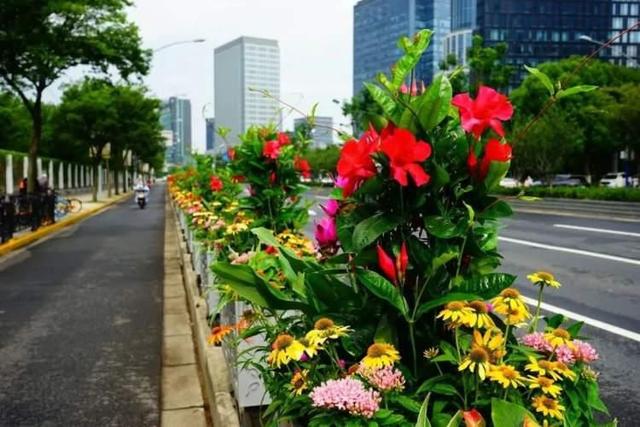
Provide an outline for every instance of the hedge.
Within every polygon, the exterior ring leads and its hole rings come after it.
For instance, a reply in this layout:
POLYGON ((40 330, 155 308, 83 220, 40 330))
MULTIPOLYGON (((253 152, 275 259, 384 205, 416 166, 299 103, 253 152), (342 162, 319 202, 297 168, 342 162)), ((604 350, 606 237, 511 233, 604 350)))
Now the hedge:
POLYGON ((581 199, 636 202, 640 202, 640 188, 617 188, 595 187, 558 187, 537 186, 525 188, 511 188, 499 187, 496 191, 497 194, 514 196, 519 195, 523 196, 557 198, 581 199))

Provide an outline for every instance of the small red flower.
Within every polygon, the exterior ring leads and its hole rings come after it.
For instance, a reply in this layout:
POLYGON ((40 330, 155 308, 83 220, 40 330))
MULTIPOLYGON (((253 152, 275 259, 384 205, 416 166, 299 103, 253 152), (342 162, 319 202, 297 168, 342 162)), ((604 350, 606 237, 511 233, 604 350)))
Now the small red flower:
POLYGON ((461 116, 462 126, 466 132, 471 132, 478 140, 485 130, 490 126, 499 136, 504 137, 504 131, 501 121, 505 121, 510 119, 513 113, 513 108, 507 97, 499 93, 493 89, 482 85, 479 89, 476 99, 472 100, 469 93, 458 94, 452 99, 452 104, 458 108, 461 116))
POLYGON ((281 147, 278 141, 274 140, 271 140, 266 142, 263 148, 263 156, 268 158, 274 160, 278 158, 280 154, 280 149, 281 147))
POLYGON ((389 255, 384 250, 380 244, 377 245, 378 263, 380 268, 388 279, 397 285, 399 282, 403 282, 408 264, 409 259, 406 244, 403 242, 400 253, 395 260, 389 255))
POLYGON ((217 191, 215 192, 222 190, 223 186, 223 182, 222 181, 219 177, 215 176, 211 176, 210 181, 210 189, 213 191, 217 191))
POLYGON ((465 427, 485 427, 486 425, 485 421, 480 413, 476 409, 472 409, 468 411, 463 411, 463 418, 465 422, 465 427))
POLYGON ((374 163, 370 155, 377 150, 377 145, 372 137, 370 133, 365 132, 362 138, 358 141, 352 139, 346 142, 342 149, 337 165, 337 170, 342 182, 343 196, 347 197, 353 193, 359 184, 375 175, 377 171, 374 163))
POLYGON ((278 249, 273 246, 267 246, 265 250, 266 253, 272 255, 276 254, 278 253, 278 249))
POLYGON ((512 156, 512 149, 510 145, 506 143, 504 145, 495 139, 490 139, 484 148, 484 153, 482 158, 479 162, 473 149, 470 152, 467 159, 467 164, 470 175, 477 181, 483 181, 488 174, 491 162, 507 162, 511 160, 512 156))
POLYGON ((231 147, 227 149, 227 155, 230 160, 234 160, 236 155, 236 150, 232 147, 231 147))
POLYGON ((232 177, 232 181, 235 183, 243 183, 245 181, 245 177, 241 175, 236 175, 232 177))
POLYGON ((269 177, 269 180, 271 184, 275 183, 277 179, 277 177, 276 172, 272 172, 269 177))
POLYGON ((421 186, 429 183, 430 177, 419 163, 424 162, 431 154, 431 146, 427 143, 423 141, 417 141, 415 137, 410 131, 403 129, 396 129, 392 134, 382 141, 381 149, 387 156, 390 160, 391 171, 394 179, 403 186, 408 186, 408 175, 410 175, 417 186, 421 186))
POLYGON ((278 143, 281 147, 287 145, 291 142, 289 137, 286 133, 280 132, 279 131, 277 138, 278 143))
POLYGON ((303 177, 308 178, 312 177, 311 176, 311 168, 308 161, 307 160, 300 157, 296 156, 294 162, 294 167, 301 173, 303 177))

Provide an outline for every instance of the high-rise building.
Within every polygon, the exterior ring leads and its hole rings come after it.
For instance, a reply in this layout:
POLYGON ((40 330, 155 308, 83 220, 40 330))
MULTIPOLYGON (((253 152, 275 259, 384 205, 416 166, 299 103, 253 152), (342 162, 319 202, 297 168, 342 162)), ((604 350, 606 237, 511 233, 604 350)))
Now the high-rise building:
POLYGON ((451 8, 451 0, 360 0, 354 7, 354 57, 353 86, 354 94, 360 91, 364 82, 372 80, 380 72, 387 72, 389 68, 400 57, 401 52, 397 45, 398 39, 403 36, 411 36, 420 29, 432 29, 434 33, 429 46, 416 70, 416 78, 428 83, 438 71, 439 65, 443 58, 443 41, 450 30, 451 8))
MULTIPOLYGON (((333 118, 328 116, 315 116, 315 125, 311 132, 311 148, 325 148, 333 144, 333 118)), ((296 118, 294 121, 294 129, 297 129, 298 127, 307 123, 307 118, 296 118)))
POLYGON ((249 37, 244 36, 216 48, 214 52, 214 90, 216 126, 231 129, 227 140, 233 145, 239 142, 237 135, 244 132, 252 125, 264 125, 275 122, 280 128, 281 120, 280 106, 274 98, 280 98, 280 54, 278 42, 274 40, 249 37), (264 96, 263 91, 267 91, 273 98, 264 96))
POLYGON ((206 152, 213 152, 215 145, 215 129, 216 131, 215 122, 215 118, 205 118, 206 128, 206 152))
MULTIPOLYGON (((526 74, 523 65, 535 66, 540 63, 568 57, 572 55, 587 55, 601 43, 638 21, 640 17, 640 5, 637 1, 599 0, 452 0, 452 32, 444 42, 445 55, 454 52, 461 62, 466 63, 466 49, 470 46, 472 33, 481 35, 487 45, 504 42, 508 45, 507 62, 515 66, 517 73, 512 84, 518 84, 526 74)), ((620 65, 637 66, 640 37, 640 31, 636 30, 628 33, 600 54, 600 58, 620 65)))
POLYGON ((191 108, 191 104, 189 99, 175 97, 171 97, 162 103, 161 116, 160 120, 162 127, 166 130, 173 132, 173 144, 167 151, 166 159, 168 163, 177 164, 183 164, 190 156, 192 149, 191 108))

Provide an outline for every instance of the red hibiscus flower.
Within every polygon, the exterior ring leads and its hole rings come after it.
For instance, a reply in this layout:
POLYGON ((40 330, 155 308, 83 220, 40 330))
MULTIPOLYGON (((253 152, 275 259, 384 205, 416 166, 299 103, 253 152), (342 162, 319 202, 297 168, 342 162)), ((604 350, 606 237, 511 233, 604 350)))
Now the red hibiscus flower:
POLYGON ((271 140, 266 142, 263 148, 263 156, 264 156, 270 159, 274 160, 278 158, 280 154, 280 149, 281 147, 278 141, 274 140, 271 140))
POLYGON ((462 126, 464 130, 471 133, 478 139, 487 128, 491 127, 499 136, 504 137, 504 131, 501 121, 505 121, 510 119, 513 113, 513 108, 507 97, 486 86, 480 86, 476 99, 472 100, 469 93, 458 94, 452 99, 452 104, 458 108, 461 116, 462 126))
POLYGON ((382 141, 381 149, 387 156, 390 160, 391 171, 394 179, 403 186, 408 186, 408 175, 410 175, 417 186, 421 186, 429 183, 430 177, 419 163, 424 161, 431 156, 431 147, 428 143, 421 141, 417 141, 414 135, 406 129, 396 129, 392 134, 382 141))
POLYGON ((281 147, 286 145, 290 144, 290 140, 289 136, 285 133, 281 132, 279 132, 277 138, 277 140, 279 144, 281 147))
POLYGON ((481 160, 479 162, 473 149, 470 152, 467 159, 467 164, 470 175, 477 181, 483 181, 486 177, 489 171, 490 166, 492 161, 499 162, 507 162, 511 160, 512 156, 512 147, 508 144, 501 144, 497 139, 492 139, 484 146, 484 153, 481 160))
POLYGON ((401 247, 400 254, 396 257, 395 261, 391 256, 386 253, 380 244, 377 245, 378 263, 380 268, 384 273, 387 278, 395 284, 403 282, 408 264, 409 259, 406 245, 404 241, 401 247))
POLYGON ((308 161, 307 160, 300 157, 296 156, 294 162, 294 167, 301 173, 303 177, 308 178, 312 177, 311 176, 311 168, 308 161))
POLYGON ((343 196, 346 197, 352 194, 359 184, 375 175, 377 171, 374 163, 370 155, 377 150, 377 144, 373 142, 374 139, 366 131, 360 141, 352 140, 347 141, 342 149, 337 165, 337 170, 342 182, 343 196))
POLYGON ((212 176, 210 179, 210 189, 213 191, 217 191, 215 192, 222 190, 223 186, 223 182, 220 178, 216 176, 212 176))

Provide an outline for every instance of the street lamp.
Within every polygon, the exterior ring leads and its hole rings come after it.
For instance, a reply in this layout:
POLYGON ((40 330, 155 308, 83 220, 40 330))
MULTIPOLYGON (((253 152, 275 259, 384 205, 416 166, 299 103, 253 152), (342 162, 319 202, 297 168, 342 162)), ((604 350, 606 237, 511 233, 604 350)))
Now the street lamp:
POLYGON ((206 40, 202 38, 196 38, 198 39, 188 40, 178 41, 169 43, 153 50, 154 53, 165 49, 171 47, 178 45, 184 44, 201 43, 205 42, 206 40))
MULTIPOLYGON (((603 47, 607 47, 607 44, 601 41, 593 39, 593 38, 587 35, 583 34, 578 37, 578 40, 584 41, 590 43, 603 47)), ((625 57, 628 60, 632 61, 635 63, 637 62, 637 58, 635 58, 628 54, 620 52, 624 58, 625 57)))

